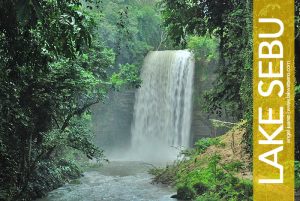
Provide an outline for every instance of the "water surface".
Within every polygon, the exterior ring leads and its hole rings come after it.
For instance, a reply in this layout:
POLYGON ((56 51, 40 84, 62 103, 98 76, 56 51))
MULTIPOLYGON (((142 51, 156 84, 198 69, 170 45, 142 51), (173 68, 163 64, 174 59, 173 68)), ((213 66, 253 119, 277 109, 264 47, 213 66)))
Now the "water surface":
POLYGON ((177 200, 169 197, 174 194, 174 190, 164 186, 151 184, 151 180, 152 176, 147 173, 151 165, 139 162, 112 162, 100 168, 92 169, 84 173, 84 177, 81 178, 77 184, 67 184, 60 188, 49 193, 48 197, 38 200, 41 201, 173 201, 177 200))

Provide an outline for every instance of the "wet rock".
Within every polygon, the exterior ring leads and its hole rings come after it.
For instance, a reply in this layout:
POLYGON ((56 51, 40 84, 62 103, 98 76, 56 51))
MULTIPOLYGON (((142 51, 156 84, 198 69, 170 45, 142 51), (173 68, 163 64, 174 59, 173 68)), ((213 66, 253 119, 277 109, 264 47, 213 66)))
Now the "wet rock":
POLYGON ((174 198, 174 199, 178 198, 177 194, 172 195, 170 198, 174 198))

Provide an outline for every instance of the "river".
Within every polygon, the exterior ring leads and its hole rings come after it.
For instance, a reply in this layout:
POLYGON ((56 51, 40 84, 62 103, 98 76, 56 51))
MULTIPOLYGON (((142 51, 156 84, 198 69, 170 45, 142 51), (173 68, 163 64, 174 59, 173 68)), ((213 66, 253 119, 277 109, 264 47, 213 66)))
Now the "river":
POLYGON ((84 176, 77 182, 71 183, 49 193, 47 197, 37 201, 175 201, 176 199, 169 198, 176 193, 171 188, 164 186, 153 184, 151 184, 151 180, 152 176, 147 173, 152 166, 148 164, 140 162, 110 162, 102 167, 91 169, 84 173, 84 176))

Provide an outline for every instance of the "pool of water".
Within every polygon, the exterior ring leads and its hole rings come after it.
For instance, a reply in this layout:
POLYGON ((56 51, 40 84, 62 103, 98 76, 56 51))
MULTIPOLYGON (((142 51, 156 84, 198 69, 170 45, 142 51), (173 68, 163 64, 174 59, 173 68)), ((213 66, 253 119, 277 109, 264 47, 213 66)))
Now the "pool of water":
POLYGON ((71 184, 67 184, 60 188, 49 193, 47 197, 37 201, 174 201, 177 200, 169 197, 175 193, 175 191, 168 187, 159 185, 152 184, 151 181, 152 176, 147 173, 151 165, 140 162, 112 162, 99 168, 91 169, 84 173, 84 177, 80 178, 78 182, 71 184))

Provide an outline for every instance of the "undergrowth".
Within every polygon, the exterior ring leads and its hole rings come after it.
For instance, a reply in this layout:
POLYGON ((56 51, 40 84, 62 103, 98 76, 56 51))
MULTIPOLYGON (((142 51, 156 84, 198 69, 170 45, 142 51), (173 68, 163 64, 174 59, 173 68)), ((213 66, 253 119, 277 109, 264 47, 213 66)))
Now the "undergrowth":
POLYGON ((202 157, 199 160, 199 155, 201 155, 211 146, 226 146, 221 142, 220 138, 205 138, 196 142, 194 149, 182 153, 186 156, 182 160, 174 162, 175 163, 164 168, 159 168, 153 169, 149 172, 155 175, 154 182, 155 182, 173 185, 177 190, 177 194, 175 197, 180 200, 212 201, 248 201, 253 200, 252 195, 252 181, 248 179, 242 179, 236 176, 238 172, 246 168, 246 166, 243 162, 238 160, 229 162, 226 164, 221 164, 221 156, 216 153, 212 155, 202 157))

